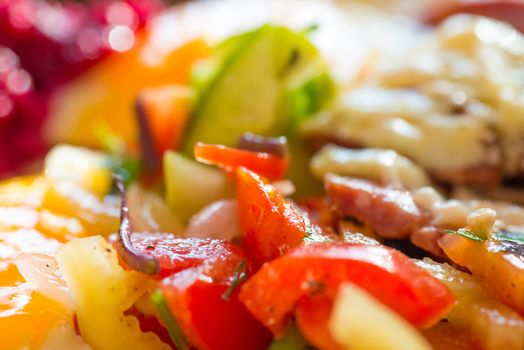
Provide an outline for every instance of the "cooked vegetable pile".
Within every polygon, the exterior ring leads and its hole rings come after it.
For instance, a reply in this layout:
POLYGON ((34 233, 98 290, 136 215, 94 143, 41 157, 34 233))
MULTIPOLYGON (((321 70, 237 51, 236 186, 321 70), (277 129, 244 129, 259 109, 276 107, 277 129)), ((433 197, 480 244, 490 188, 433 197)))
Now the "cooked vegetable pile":
MULTIPOLYGON (((0 184, 0 323, 2 349, 252 349, 256 350, 343 349, 524 349, 524 207, 479 196, 478 178, 468 175, 458 179, 441 175, 443 159, 421 161, 419 150, 404 148, 415 126, 427 133, 429 149, 435 129, 448 137, 436 155, 476 146, 478 132, 464 144, 453 144, 456 135, 476 128, 493 131, 484 105, 495 111, 495 104, 474 94, 453 118, 438 108, 426 121, 420 117, 433 107, 449 106, 450 83, 455 77, 441 75, 441 95, 436 96, 435 77, 422 77, 406 91, 405 84, 357 87, 343 93, 324 58, 311 40, 315 26, 298 29, 266 24, 230 37, 214 47, 199 38, 178 47, 149 66, 139 63, 149 38, 125 54, 107 59, 67 86, 58 100, 49 132, 60 142, 46 156, 41 174, 6 180, 0 184), (366 99, 372 88, 383 103, 371 108, 366 99), (83 93, 102 86, 96 99, 83 93), (384 139, 367 138, 374 131, 384 139), (108 79, 117 73, 123 80, 108 79), (398 106, 393 112, 383 106, 398 106)), ((464 16, 459 39, 477 45, 468 30, 480 20, 464 16)), ((510 30, 499 22, 484 24, 510 30)), ((461 76, 460 89, 470 83, 461 76)), ((492 184, 502 182, 503 171, 492 184)))

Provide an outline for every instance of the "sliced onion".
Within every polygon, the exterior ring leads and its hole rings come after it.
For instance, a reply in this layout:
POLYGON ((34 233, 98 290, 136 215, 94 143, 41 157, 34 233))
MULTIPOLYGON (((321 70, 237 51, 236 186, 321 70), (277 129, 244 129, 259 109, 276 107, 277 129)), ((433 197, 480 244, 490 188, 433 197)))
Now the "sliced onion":
POLYGON ((278 180, 280 181, 275 181, 270 184, 279 191, 282 195, 286 197, 290 196, 294 194, 296 189, 292 181, 288 180, 278 180))
POLYGON ((58 349, 77 350, 93 350, 88 344, 84 342, 80 336, 76 334, 74 327, 68 324, 61 324, 54 329, 50 331, 40 348, 40 350, 54 350, 58 349))
POLYGON ((234 199, 226 199, 213 202, 205 207, 199 212, 192 217, 187 227, 186 232, 186 237, 205 238, 211 238, 222 239, 230 241, 239 235, 237 205, 237 201, 234 199))
POLYGON ((279 156, 283 157, 289 155, 287 140, 284 136, 278 137, 265 137, 257 135, 250 133, 245 133, 238 139, 237 144, 238 148, 239 148, 251 151, 260 152, 270 153, 279 156))
POLYGON ((139 137, 142 155, 142 161, 144 169, 148 174, 153 174, 159 170, 161 166, 161 161, 159 153, 157 151, 148 118, 146 114, 146 110, 141 100, 138 99, 135 106, 136 110, 136 118, 139 129, 139 137))
POLYGON ((66 306, 71 309, 74 309, 74 302, 66 283, 61 274, 56 261, 53 256, 36 253, 21 253, 16 259, 16 265, 19 271, 31 289, 49 298, 66 306))
POLYGON ((117 241, 117 251, 119 255, 125 263, 134 269, 149 275, 155 275, 159 270, 159 262, 155 257, 149 256, 135 248, 131 240, 131 236, 133 232, 133 228, 129 213, 129 208, 127 202, 127 197, 124 186, 123 180, 119 175, 114 175, 115 184, 121 195, 121 205, 120 224, 117 241))

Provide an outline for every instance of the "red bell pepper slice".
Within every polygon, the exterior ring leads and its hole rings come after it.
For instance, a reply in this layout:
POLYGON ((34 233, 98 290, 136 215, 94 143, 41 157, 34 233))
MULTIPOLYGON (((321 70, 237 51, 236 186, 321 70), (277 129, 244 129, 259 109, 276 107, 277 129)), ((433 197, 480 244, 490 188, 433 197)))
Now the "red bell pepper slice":
POLYGON ((163 280, 161 289, 165 299, 182 333, 191 346, 203 350, 208 349, 213 350, 246 349, 263 350, 267 348, 272 338, 271 334, 259 321, 255 319, 238 299, 238 289, 231 289, 238 281, 239 266, 245 266, 243 273, 249 275, 252 270, 251 264, 244 255, 231 252, 222 252, 218 258, 208 261, 197 267, 185 270, 163 280))
POLYGON ((194 155, 197 160, 203 163, 217 165, 227 170, 232 171, 242 166, 262 176, 271 180, 277 180, 283 178, 287 170, 289 163, 289 157, 285 156, 278 156, 270 153, 262 152, 256 152, 226 147, 221 145, 216 145, 197 143, 194 148, 194 155))
POLYGON ((240 299, 257 319, 264 323, 277 337, 285 332, 293 310, 301 298, 314 296, 334 299, 341 283, 349 281, 361 287, 417 327, 426 327, 439 320, 454 304, 455 300, 447 287, 417 266, 405 255, 393 249, 378 245, 366 245, 346 243, 317 243, 319 244, 304 245, 265 265, 249 280, 241 288, 240 299))
POLYGON ((301 212, 287 200, 273 187, 267 184, 255 173, 244 168, 238 168, 237 173, 237 195, 240 226, 243 236, 245 248, 256 264, 261 265, 265 262, 270 261, 280 256, 290 249, 301 245, 307 237, 312 238, 323 234, 317 226, 311 224, 305 214, 301 212))

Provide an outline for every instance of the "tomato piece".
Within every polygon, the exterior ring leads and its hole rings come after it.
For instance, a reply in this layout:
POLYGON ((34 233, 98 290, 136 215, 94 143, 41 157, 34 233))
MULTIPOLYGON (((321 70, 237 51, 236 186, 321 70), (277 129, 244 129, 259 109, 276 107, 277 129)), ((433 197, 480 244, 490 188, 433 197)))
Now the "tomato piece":
POLYGON ((323 296, 334 299, 341 283, 349 281, 364 289, 381 302, 388 306, 417 327, 426 327, 438 321, 456 302, 446 286, 417 266, 405 255, 393 249, 378 245, 366 245, 336 242, 304 245, 265 265, 249 280, 241 288, 240 299, 258 320, 262 321, 275 335, 282 335, 288 325, 291 314, 298 300, 305 296, 323 296))
POLYGON ((277 180, 283 178, 287 170, 289 159, 287 156, 278 156, 270 153, 262 152, 256 152, 226 147, 227 146, 197 143, 194 148, 194 154, 196 159, 203 163, 217 165, 227 170, 234 170, 242 166, 266 178, 273 180, 277 180))
POLYGON ((244 256, 230 253, 210 263, 206 263, 198 267, 182 271, 164 280, 161 288, 170 309, 187 341, 196 348, 204 350, 248 349, 261 350, 266 349, 272 338, 270 333, 260 322, 255 319, 238 299, 238 290, 233 291, 229 298, 225 297, 234 282, 234 277, 241 263, 247 261, 245 274, 251 274, 251 265, 244 256))
POLYGON ((136 317, 139 322, 140 326, 140 330, 143 332, 152 332, 156 334, 164 343, 169 344, 171 348, 176 349, 176 347, 169 335, 168 331, 162 324, 157 316, 153 315, 146 315, 141 312, 134 306, 126 312, 125 315, 130 315, 136 317))
POLYGON ((148 123, 156 149, 158 155, 162 155, 167 149, 177 149, 180 145, 184 130, 190 114, 190 102, 192 97, 192 93, 190 89, 184 86, 169 85, 160 87, 144 89, 140 94, 138 98, 138 102, 141 106, 148 123))
POLYGON ((339 219, 335 214, 332 209, 325 197, 311 197, 298 201, 300 208, 304 210, 308 214, 312 221, 319 225, 326 231, 334 230, 337 228, 339 219))
MULTIPOLYGON (((244 256, 244 253, 240 247, 230 242, 216 239, 184 238, 177 237, 171 234, 151 233, 134 233, 131 237, 134 247, 148 255, 154 257, 159 260, 160 270, 157 277, 165 277, 170 276, 178 272, 220 259, 225 259, 223 264, 227 264, 227 257, 236 256, 244 256)), ((238 265, 237 258, 232 262, 238 265)))
POLYGON ((316 348, 323 350, 343 350, 342 346, 338 344, 331 334, 331 332, 328 327, 330 317, 333 306, 333 300, 325 297, 311 297, 313 298, 303 297, 298 303, 295 312, 295 320, 302 334, 307 341, 316 348))
POLYGON ((256 264, 261 265, 278 257, 291 248, 298 246, 303 243, 306 237, 307 223, 304 216, 273 187, 264 183, 260 176, 251 171, 240 167, 237 171, 237 188, 238 214, 245 247, 256 264))
POLYGON ((456 0, 458 1, 446 2, 445 5, 440 4, 435 8, 429 10, 425 20, 428 24, 436 24, 455 14, 464 13, 483 16, 493 18, 502 21, 504 21, 513 26, 520 31, 524 33, 524 7, 524 3, 520 0, 476 0, 470 1, 456 0))

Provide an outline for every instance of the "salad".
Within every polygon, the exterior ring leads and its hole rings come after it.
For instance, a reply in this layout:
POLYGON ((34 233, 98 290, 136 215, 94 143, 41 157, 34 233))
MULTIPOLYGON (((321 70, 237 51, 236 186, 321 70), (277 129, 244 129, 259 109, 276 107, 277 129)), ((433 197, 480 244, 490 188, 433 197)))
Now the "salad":
MULTIPOLYGON (((39 165, 23 169, 24 175, 8 175, 0 184, 0 349, 206 349, 211 350, 524 349, 524 203, 522 195, 524 144, 524 63, 523 4, 517 1, 454 3, 430 7, 399 1, 378 6, 338 1, 257 1, 224 0, 192 2, 149 16, 161 9, 123 2, 101 22, 81 17, 108 40, 93 57, 84 57, 46 88, 36 85, 19 94, 7 85, 12 111, 25 113, 21 120, 38 114, 38 126, 29 131, 8 120, 14 140, 37 140, 19 153, 38 157, 49 144, 39 165), (37 108, 20 109, 24 100, 39 97, 37 108), (117 13, 126 13, 136 21, 123 23, 117 13)), ((19 72, 27 60, 15 60, 10 69, 19 72)), ((5 162, 5 175, 20 164, 5 162)), ((80 38, 80 28, 70 36, 80 38)))

